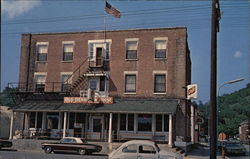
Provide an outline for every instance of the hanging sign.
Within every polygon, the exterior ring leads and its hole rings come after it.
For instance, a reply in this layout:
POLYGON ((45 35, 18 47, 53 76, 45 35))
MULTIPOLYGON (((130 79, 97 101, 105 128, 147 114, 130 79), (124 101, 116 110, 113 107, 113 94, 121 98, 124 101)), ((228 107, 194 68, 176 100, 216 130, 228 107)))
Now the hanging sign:
POLYGON ((196 99, 197 97, 197 86, 198 88, 197 84, 190 84, 192 85, 188 85, 187 88, 187 99, 196 99))

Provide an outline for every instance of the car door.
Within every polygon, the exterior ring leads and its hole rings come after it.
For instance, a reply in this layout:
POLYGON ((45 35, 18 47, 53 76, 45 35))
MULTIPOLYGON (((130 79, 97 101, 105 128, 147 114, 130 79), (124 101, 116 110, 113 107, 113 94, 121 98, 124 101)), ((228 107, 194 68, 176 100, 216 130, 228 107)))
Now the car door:
POLYGON ((138 154, 138 158, 136 159, 156 159, 158 158, 158 154, 155 148, 151 145, 138 145, 138 151, 139 149, 138 154))
POLYGON ((121 154, 120 153, 119 158, 124 159, 137 159, 138 155, 137 157, 138 153, 138 149, 136 144, 132 144, 134 145, 128 145, 123 148, 122 147, 121 154))

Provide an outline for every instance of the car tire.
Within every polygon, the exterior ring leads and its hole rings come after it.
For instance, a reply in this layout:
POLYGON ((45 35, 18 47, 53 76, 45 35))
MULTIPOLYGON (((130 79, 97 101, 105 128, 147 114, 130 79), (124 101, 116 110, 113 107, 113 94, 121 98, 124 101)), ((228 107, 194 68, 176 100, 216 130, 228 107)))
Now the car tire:
POLYGON ((48 146, 44 148, 45 153, 49 154, 50 153, 53 151, 51 147, 49 146, 48 146))
POLYGON ((85 155, 86 154, 86 150, 84 149, 79 149, 78 152, 80 155, 85 155))

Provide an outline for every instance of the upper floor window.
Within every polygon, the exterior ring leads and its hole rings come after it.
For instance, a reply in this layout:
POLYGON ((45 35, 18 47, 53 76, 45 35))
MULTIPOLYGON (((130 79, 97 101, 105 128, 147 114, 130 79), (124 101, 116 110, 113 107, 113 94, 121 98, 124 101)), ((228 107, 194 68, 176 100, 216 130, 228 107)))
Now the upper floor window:
POLYGON ((166 37, 160 37, 158 38, 154 38, 155 50, 155 58, 166 58, 167 56, 167 44, 168 38, 166 37))
POLYGON ((45 91, 45 87, 46 75, 45 73, 40 73, 42 74, 36 73, 34 78, 35 82, 34 80, 35 87, 35 91, 38 92, 44 92, 45 91))
POLYGON ((73 53, 74 43, 72 42, 67 43, 69 42, 65 43, 63 43, 63 61, 72 61, 73 59, 73 53))
POLYGON ((164 74, 155 74, 154 77, 154 92, 157 93, 165 93, 166 91, 166 75, 164 74))
POLYGON ((104 58, 105 60, 109 60, 110 56, 110 52, 111 40, 109 39, 105 39, 107 40, 89 40, 88 43, 88 56, 89 60, 94 61, 100 61, 100 59, 104 58))
POLYGON ((48 43, 46 42, 41 42, 37 43, 37 48, 36 46, 37 50, 37 61, 47 61, 48 47, 48 43))
POLYGON ((72 73, 61 73, 61 83, 62 81, 61 90, 63 92, 68 92, 70 89, 72 82, 72 73))
POLYGON ((125 77, 125 92, 136 92, 136 75, 134 74, 126 74, 125 77))
POLYGON ((138 40, 128 40, 130 41, 126 41, 126 59, 137 59, 137 52, 138 40))

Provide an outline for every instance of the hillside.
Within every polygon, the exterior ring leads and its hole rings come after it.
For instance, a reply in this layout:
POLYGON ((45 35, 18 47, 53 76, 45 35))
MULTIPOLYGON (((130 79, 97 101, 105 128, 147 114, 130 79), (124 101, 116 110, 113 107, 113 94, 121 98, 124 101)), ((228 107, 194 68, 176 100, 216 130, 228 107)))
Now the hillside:
POLYGON ((241 89, 233 93, 224 95, 219 98, 219 108, 218 106, 219 114, 219 124, 218 131, 220 132, 222 131, 230 135, 234 135, 238 134, 238 130, 239 124, 243 121, 247 119, 249 119, 250 113, 250 84, 248 84, 246 88, 241 89))

